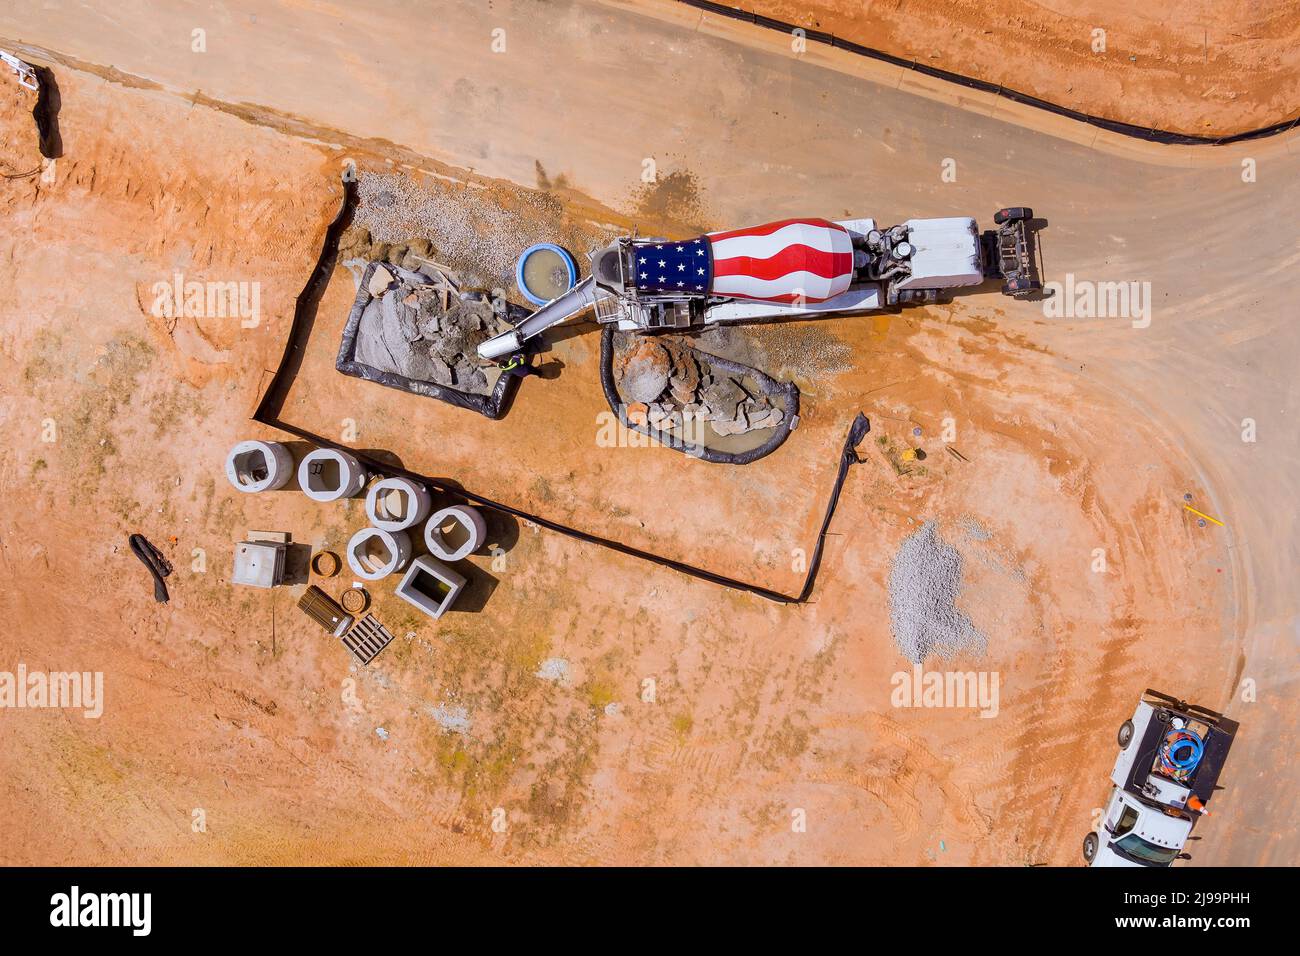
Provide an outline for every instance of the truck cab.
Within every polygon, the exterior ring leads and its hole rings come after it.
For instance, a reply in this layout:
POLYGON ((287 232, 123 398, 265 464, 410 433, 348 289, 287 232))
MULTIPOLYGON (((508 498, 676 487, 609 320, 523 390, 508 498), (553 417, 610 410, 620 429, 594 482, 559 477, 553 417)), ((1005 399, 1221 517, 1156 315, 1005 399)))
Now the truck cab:
POLYGON ((1111 775, 1112 788, 1097 831, 1087 834, 1083 843, 1083 857, 1090 866, 1170 866, 1178 858, 1188 858, 1183 849, 1198 819, 1206 812, 1239 724, 1212 710, 1149 689, 1144 692, 1132 718, 1123 722, 1116 737, 1120 748, 1111 775))
POLYGON ((1170 816, 1146 806, 1115 786, 1102 819, 1101 833, 1088 835, 1101 838, 1093 851, 1092 866, 1169 866, 1178 856, 1192 829, 1192 823, 1186 819, 1170 816))

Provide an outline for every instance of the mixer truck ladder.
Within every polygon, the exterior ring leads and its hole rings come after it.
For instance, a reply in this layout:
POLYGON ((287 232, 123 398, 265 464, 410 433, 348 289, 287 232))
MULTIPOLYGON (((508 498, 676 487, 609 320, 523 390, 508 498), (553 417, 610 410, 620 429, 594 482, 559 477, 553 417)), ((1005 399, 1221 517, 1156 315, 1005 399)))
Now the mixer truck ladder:
POLYGON ((20 85, 27 89, 34 91, 39 91, 39 83, 35 69, 28 64, 7 52, 0 50, 0 60, 16 74, 20 85))

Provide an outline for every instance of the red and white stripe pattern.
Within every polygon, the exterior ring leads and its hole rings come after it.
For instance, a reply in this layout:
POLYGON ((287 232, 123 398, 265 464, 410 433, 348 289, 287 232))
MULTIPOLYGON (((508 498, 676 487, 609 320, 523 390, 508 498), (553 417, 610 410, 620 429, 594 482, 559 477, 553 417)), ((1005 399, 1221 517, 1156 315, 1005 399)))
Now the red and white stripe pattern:
POLYGON ((853 279, 853 250, 850 235, 842 225, 822 219, 788 219, 745 229, 707 234, 713 258, 711 291, 714 295, 786 303, 800 301, 821 302, 847 291, 853 279))

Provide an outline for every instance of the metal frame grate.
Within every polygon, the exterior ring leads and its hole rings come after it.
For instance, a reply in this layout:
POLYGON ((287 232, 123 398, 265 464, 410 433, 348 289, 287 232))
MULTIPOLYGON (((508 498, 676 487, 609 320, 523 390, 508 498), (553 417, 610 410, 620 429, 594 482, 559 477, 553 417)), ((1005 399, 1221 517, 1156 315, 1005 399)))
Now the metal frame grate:
POLYGON ((393 636, 372 614, 368 614, 340 639, 343 644, 363 666, 373 661, 393 640, 393 636))

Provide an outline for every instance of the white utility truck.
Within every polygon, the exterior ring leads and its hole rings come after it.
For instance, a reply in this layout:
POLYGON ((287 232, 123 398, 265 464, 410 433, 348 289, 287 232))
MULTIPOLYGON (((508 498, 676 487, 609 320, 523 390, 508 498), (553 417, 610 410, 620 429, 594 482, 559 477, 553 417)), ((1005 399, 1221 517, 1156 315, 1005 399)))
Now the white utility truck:
POLYGON ((1112 789, 1097 832, 1088 833, 1083 842, 1083 856, 1091 866, 1170 866, 1175 859, 1188 857, 1181 852, 1198 818, 1205 813, 1239 724, 1215 711, 1148 689, 1143 694, 1133 717, 1122 724, 1117 735, 1120 751, 1111 774, 1112 789))

